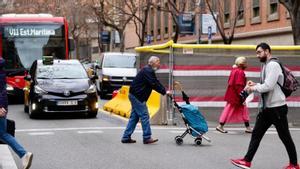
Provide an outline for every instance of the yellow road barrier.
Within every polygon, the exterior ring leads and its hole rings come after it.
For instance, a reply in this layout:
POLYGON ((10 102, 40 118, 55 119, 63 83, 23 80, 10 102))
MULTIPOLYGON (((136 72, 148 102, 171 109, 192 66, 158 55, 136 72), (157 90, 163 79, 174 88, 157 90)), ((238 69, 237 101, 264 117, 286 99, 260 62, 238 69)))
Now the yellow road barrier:
MULTIPOLYGON (((122 116, 128 118, 130 117, 131 109, 131 104, 128 98, 129 92, 129 86, 122 86, 117 95, 112 99, 105 104, 104 103, 103 109, 106 111, 122 116)), ((159 111, 160 107, 160 94, 157 92, 153 90, 146 104, 147 104, 148 109, 150 118, 151 118, 159 111)))

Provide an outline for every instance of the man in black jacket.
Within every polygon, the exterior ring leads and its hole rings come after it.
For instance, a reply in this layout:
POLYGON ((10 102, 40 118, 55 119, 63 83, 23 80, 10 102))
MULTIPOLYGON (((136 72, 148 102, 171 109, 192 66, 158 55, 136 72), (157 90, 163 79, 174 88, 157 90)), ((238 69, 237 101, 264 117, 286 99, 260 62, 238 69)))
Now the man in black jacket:
POLYGON ((13 136, 8 133, 7 132, 7 118, 6 120, 8 109, 8 100, 6 88, 6 73, 4 69, 5 64, 5 60, 0 56, 0 140, 9 145, 17 155, 21 158, 23 167, 23 169, 29 169, 31 165, 32 161, 33 155, 32 153, 25 150, 18 142, 13 136))
POLYGON ((129 94, 129 99, 131 103, 132 107, 130 118, 126 128, 123 135, 121 142, 124 143, 135 143, 136 141, 130 138, 135 129, 137 123, 141 118, 141 122, 143 131, 143 144, 150 144, 158 141, 158 139, 153 139, 151 136, 151 131, 149 119, 149 115, 146 103, 153 89, 154 90, 165 96, 166 92, 164 87, 158 80, 155 75, 155 71, 159 69, 160 63, 160 59, 155 56, 151 56, 148 61, 148 65, 141 69, 133 81, 130 87, 129 94))

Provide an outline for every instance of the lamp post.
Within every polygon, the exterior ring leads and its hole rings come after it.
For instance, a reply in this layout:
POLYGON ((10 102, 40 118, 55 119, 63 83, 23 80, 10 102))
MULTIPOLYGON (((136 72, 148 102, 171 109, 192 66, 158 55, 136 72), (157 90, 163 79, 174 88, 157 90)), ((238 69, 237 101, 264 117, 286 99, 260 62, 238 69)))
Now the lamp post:
POLYGON ((202 14, 204 9, 204 5, 205 1, 203 0, 199 0, 197 4, 198 4, 199 10, 199 22, 198 27, 199 25, 198 34, 198 38, 197 43, 200 44, 201 44, 201 40, 202 28, 202 14))

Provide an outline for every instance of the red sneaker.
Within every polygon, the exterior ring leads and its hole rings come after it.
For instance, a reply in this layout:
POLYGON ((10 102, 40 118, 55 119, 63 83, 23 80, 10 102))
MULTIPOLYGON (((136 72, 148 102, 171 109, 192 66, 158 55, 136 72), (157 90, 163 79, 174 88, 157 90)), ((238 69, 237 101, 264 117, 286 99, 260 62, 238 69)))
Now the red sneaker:
POLYGON ((295 165, 297 166, 290 164, 287 166, 283 168, 286 169, 300 169, 299 164, 295 165))
POLYGON ((250 169, 251 165, 251 162, 248 162, 243 159, 235 159, 237 160, 231 159, 231 163, 238 167, 239 167, 243 169, 250 169))

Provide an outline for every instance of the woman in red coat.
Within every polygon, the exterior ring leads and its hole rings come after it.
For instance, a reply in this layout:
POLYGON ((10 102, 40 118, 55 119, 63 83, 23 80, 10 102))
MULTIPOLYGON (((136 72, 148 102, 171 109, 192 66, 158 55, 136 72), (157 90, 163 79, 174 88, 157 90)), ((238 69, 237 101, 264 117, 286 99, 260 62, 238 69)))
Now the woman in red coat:
POLYGON ((225 95, 225 101, 227 102, 221 115, 219 119, 219 124, 216 128, 216 130, 222 133, 227 133, 227 132, 224 128, 225 123, 237 123, 244 122, 246 128, 245 132, 247 133, 251 133, 252 131, 249 125, 249 113, 248 109, 239 95, 241 91, 245 88, 246 84, 246 77, 244 71, 245 70, 247 66, 247 62, 245 57, 238 57, 235 61, 235 63, 229 77, 228 82, 228 86, 225 95))

